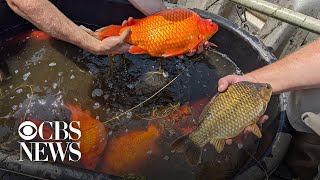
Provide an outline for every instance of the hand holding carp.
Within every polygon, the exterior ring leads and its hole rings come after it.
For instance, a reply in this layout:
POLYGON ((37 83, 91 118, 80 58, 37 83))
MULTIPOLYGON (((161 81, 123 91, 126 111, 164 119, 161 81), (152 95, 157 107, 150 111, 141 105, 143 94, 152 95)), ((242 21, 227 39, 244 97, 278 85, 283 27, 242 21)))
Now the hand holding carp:
POLYGON ((225 92, 220 93, 213 97, 202 112, 199 118, 202 121, 198 128, 192 132, 181 137, 174 141, 171 146, 178 152, 184 152, 189 163, 196 166, 201 161, 202 148, 208 143, 213 145, 218 153, 223 151, 226 139, 234 138, 247 127, 250 126, 254 135, 261 139, 262 134, 259 128, 256 124, 260 117, 266 112, 267 106, 272 94, 272 88, 270 84, 264 83, 255 83, 244 81, 231 85, 225 92))

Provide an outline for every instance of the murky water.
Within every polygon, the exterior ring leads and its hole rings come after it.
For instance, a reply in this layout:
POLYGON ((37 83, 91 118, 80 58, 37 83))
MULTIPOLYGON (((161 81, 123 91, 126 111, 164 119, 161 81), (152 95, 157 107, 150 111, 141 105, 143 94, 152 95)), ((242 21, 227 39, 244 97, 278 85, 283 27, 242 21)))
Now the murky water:
MULTIPOLYGON (((109 141, 127 133, 145 129, 150 122, 152 110, 160 105, 165 107, 177 103, 191 105, 195 113, 199 113, 199 102, 207 102, 217 91, 217 82, 220 77, 230 74, 242 74, 238 67, 225 55, 210 49, 192 59, 188 58, 181 60, 173 58, 164 60, 160 64, 160 59, 147 56, 126 54, 122 56, 116 56, 114 65, 107 56, 95 56, 69 44, 46 37, 45 35, 28 31, 9 39, 1 44, 1 65, 5 70, 2 76, 4 80, 0 84, 0 137, 3 143, 9 141, 17 136, 17 127, 23 118, 33 118, 43 121, 70 120, 70 113, 64 104, 78 104, 83 108, 90 111, 92 116, 102 122, 107 121, 106 125, 109 141), (178 75, 180 76, 170 85, 154 97, 142 105, 120 117, 109 121, 113 118, 147 99, 178 75)), ((191 167, 185 160, 183 155, 172 152, 169 145, 173 140, 181 135, 183 128, 196 125, 197 120, 190 117, 185 117, 176 122, 160 119, 153 122, 160 128, 161 136, 155 141, 157 153, 146 152, 146 158, 134 172, 127 172, 153 179, 206 179, 226 175, 226 170, 240 168, 249 157, 234 145, 226 147, 222 154, 217 154, 210 145, 205 147, 203 155, 203 164, 197 167, 191 167)), ((104 163, 103 153, 97 163, 96 171, 103 171, 104 167, 109 165, 104 163)), ((18 144, 14 141, 5 148, 19 149, 18 144)), ((82 166, 79 164, 72 164, 76 166, 82 166)), ((254 143, 253 140, 247 143, 254 143)))

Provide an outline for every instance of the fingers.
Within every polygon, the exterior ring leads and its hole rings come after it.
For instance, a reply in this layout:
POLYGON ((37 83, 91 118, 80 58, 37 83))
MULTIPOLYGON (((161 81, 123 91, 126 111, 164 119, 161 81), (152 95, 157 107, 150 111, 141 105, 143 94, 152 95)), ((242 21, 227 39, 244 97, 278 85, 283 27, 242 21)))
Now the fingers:
POLYGON ((185 57, 182 55, 178 55, 179 60, 180 59, 183 59, 185 57))
POLYGON ((263 117, 262 115, 258 121, 258 124, 262 124, 266 122, 268 120, 269 116, 267 115, 263 115, 263 117))
POLYGON ((191 51, 185 55, 189 56, 193 56, 196 52, 197 50, 196 49, 192 49, 193 50, 189 50, 191 51))
POLYGON ((236 82, 236 80, 237 80, 235 75, 229 75, 225 77, 224 77, 220 79, 219 78, 218 85, 218 91, 221 92, 226 91, 229 86, 236 82))
POLYGON ((125 41, 128 37, 130 33, 130 28, 126 28, 119 37, 120 42, 125 42, 125 41))
POLYGON ((122 22, 122 26, 123 26, 129 21, 125 20, 122 22))
POLYGON ((204 43, 203 45, 202 43, 198 45, 197 54, 199 54, 203 51, 204 43))
POLYGON ((128 20, 124 20, 122 23, 122 27, 123 26, 132 21, 134 19, 131 17, 129 17, 128 20))
POLYGON ((205 48, 213 47, 217 47, 217 45, 211 42, 208 41, 204 43, 205 48))

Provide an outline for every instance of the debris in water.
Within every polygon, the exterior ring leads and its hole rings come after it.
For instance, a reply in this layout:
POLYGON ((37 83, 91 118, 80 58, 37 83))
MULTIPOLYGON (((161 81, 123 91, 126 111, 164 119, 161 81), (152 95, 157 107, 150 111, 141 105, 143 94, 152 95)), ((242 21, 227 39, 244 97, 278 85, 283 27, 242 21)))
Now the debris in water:
POLYGON ((35 53, 30 60, 26 61, 26 65, 31 65, 33 62, 34 66, 37 62, 40 63, 39 61, 42 59, 43 59, 43 57, 46 51, 45 47, 43 47, 35 53))
POLYGON ((150 151, 147 151, 147 154, 152 154, 152 150, 148 150, 150 151))
POLYGON ((31 74, 31 72, 29 72, 23 75, 23 80, 26 81, 31 74))
POLYGON ((45 101, 47 100, 41 99, 37 101, 42 105, 43 105, 47 102, 45 101))
POLYGON ((12 89, 13 87, 13 85, 10 85, 9 88, 12 89))
POLYGON ((166 156, 165 155, 164 160, 168 161, 166 160, 169 160, 169 156, 166 156))
POLYGON ((62 76, 63 72, 58 72, 58 76, 62 76))
POLYGON ((131 89, 135 88, 134 87, 134 85, 132 84, 127 84, 127 87, 131 89))
POLYGON ((17 105, 13 105, 12 108, 14 110, 15 110, 19 107, 17 105))
POLYGON ((167 78, 169 75, 169 73, 165 71, 163 71, 163 77, 167 78))
POLYGON ((130 119, 132 116, 132 111, 131 113, 130 111, 126 113, 126 118, 130 119))
POLYGON ((96 102, 93 107, 93 109, 97 109, 100 108, 100 104, 97 102, 96 102))
POLYGON ((103 96, 105 101, 106 100, 107 100, 109 96, 110 95, 106 94, 103 96))
POLYGON ((99 88, 95 89, 92 91, 92 97, 97 97, 95 96, 99 97, 103 95, 103 90, 101 89, 97 89, 99 88))
POLYGON ((98 116, 96 116, 96 119, 99 120, 101 118, 98 116))
POLYGON ((109 130, 108 135, 111 136, 113 132, 111 130, 110 132, 109 130))
POLYGON ((75 77, 76 76, 72 75, 71 74, 70 79, 74 79, 75 77))
POLYGON ((15 91, 19 94, 24 91, 21 89, 19 89, 15 91))
POLYGON ((125 129, 126 134, 129 130, 127 129, 125 129))
POLYGON ((54 88, 52 89, 56 89, 58 85, 58 83, 53 83, 52 87, 54 88))
POLYGON ((52 62, 48 65, 51 67, 56 66, 56 63, 54 62, 52 62))
POLYGON ((14 72, 16 75, 19 71, 20 70, 15 70, 14 72))
POLYGON ((38 86, 37 86, 32 90, 35 92, 42 92, 41 88, 38 86))

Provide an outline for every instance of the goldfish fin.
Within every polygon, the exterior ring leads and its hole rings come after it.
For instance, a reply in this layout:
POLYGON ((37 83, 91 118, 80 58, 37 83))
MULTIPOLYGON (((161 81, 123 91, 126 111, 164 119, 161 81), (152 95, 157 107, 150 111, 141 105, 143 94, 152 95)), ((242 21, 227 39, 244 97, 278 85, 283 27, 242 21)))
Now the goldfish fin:
POLYGON ((182 54, 184 54, 186 51, 183 49, 171 49, 167 51, 162 55, 162 57, 167 58, 175 56, 182 54))
POLYGON ((225 140, 223 139, 212 139, 210 142, 215 148, 218 153, 221 153, 223 151, 225 143, 225 140))
POLYGON ((252 131, 253 134, 259 138, 263 137, 262 136, 262 134, 259 128, 255 122, 254 124, 250 125, 250 127, 252 131))
POLYGON ((124 26, 114 25, 109 25, 111 26, 107 26, 100 29, 95 32, 95 34, 97 37, 97 38, 101 40, 111 36, 118 36, 120 35, 120 31, 123 27, 124 26))
POLYGON ((133 54, 145 54, 148 52, 143 49, 137 46, 131 46, 129 50, 130 53, 133 54))
POLYGON ((200 163, 201 159, 202 152, 202 148, 198 146, 193 142, 191 140, 190 141, 189 134, 182 136, 175 140, 171 145, 171 146, 175 151, 180 152, 184 152, 187 160, 191 165, 196 165, 200 163))

